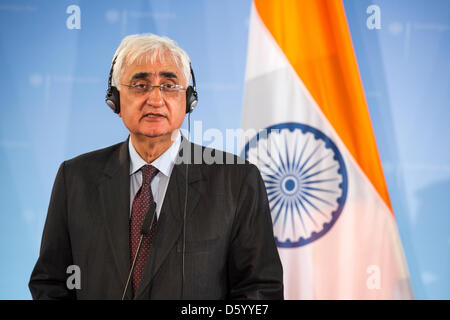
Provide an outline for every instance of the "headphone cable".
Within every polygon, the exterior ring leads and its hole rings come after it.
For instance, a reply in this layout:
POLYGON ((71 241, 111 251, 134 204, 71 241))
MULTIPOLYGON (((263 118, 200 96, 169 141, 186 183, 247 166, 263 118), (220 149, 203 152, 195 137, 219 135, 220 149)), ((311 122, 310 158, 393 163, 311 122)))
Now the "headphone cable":
MULTIPOLYGON (((189 161, 192 161, 189 158, 185 164, 186 171, 185 172, 186 183, 185 186, 185 201, 184 205, 183 222, 183 238, 182 259, 182 274, 181 295, 181 300, 184 300, 184 290, 185 268, 185 239, 186 221, 185 223, 186 217, 187 206, 188 192, 188 167, 189 161)), ((188 140, 190 137, 190 113, 188 113, 188 140)), ((191 154, 190 152, 189 155, 191 154)))

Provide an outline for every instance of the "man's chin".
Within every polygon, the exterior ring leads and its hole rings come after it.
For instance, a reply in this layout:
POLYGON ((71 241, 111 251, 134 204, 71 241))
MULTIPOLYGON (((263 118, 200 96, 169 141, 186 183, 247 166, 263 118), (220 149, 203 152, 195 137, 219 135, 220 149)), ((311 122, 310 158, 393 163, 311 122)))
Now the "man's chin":
POLYGON ((170 137, 172 133, 172 132, 165 130, 148 130, 146 131, 141 133, 140 135, 148 138, 159 138, 167 136, 170 137))

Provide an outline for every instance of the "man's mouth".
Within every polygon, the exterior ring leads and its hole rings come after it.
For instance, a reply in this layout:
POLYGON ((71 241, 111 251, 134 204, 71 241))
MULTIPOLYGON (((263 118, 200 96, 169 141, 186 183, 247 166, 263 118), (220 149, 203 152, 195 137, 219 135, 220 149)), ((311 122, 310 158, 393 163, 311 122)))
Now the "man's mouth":
POLYGON ((161 114, 150 113, 145 115, 144 114, 143 118, 161 118, 161 117, 165 118, 165 116, 161 114))

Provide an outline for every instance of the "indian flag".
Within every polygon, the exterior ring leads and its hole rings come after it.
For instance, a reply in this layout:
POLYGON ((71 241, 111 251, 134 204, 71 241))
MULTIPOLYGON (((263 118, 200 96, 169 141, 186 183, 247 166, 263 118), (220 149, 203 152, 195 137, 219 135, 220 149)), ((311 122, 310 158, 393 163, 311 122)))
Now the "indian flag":
POLYGON ((343 6, 341 0, 254 0, 251 12, 242 126, 245 132, 254 132, 244 143, 242 155, 259 168, 266 185, 272 217, 275 239, 283 265, 285 294, 285 299, 411 299, 412 295, 408 271, 380 161, 343 6))

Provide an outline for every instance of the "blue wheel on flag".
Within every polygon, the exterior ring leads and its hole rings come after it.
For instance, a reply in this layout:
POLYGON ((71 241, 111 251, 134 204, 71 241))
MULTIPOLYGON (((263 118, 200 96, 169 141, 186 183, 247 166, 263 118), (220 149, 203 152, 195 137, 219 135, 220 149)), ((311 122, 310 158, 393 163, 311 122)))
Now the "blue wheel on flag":
POLYGON ((290 122, 271 126, 261 131, 246 144, 242 156, 258 167, 265 183, 272 217, 275 240, 278 247, 290 248, 306 245, 320 238, 330 230, 340 216, 346 201, 348 183, 346 167, 341 154, 332 140, 321 131, 308 125, 290 122))

